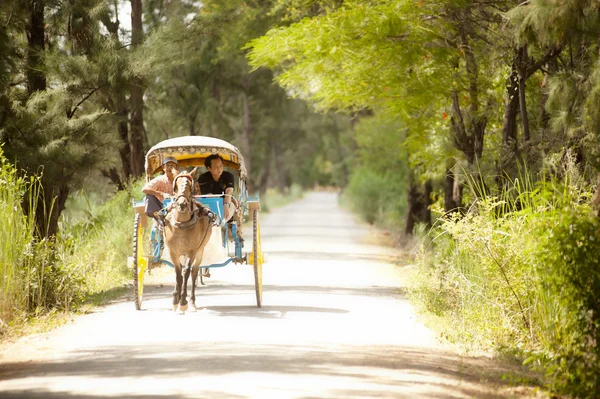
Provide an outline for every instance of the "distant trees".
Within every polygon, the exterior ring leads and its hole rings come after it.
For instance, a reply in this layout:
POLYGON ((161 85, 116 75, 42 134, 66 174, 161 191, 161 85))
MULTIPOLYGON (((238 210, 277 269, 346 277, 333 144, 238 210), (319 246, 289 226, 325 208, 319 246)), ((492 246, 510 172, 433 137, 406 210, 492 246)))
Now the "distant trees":
MULTIPOLYGON (((502 188, 504 179, 514 178, 520 165, 526 163, 533 171, 549 168, 548 155, 575 151, 580 166, 590 182, 589 172, 597 165, 598 142, 595 91, 597 83, 598 37, 598 6, 592 1, 549 2, 544 1, 456 2, 452 1, 420 2, 401 0, 380 1, 308 2, 321 7, 321 11, 290 25, 273 28, 266 35, 251 42, 249 57, 251 65, 268 67, 276 72, 276 81, 290 92, 313 101, 322 109, 344 110, 350 113, 365 108, 399 121, 407 130, 406 138, 397 147, 398 151, 409 150, 411 170, 409 196, 409 210, 422 192, 427 197, 427 189, 414 186, 432 179, 443 183, 446 212, 461 207, 465 175, 480 196, 502 188)), ((290 1, 280 6, 291 12, 303 2, 290 1)))
POLYGON ((242 48, 248 40, 263 35, 281 16, 270 11, 271 3, 257 5, 244 2, 166 2, 151 0, 34 0, 27 2, 8 0, 0 4, 0 133, 5 156, 27 173, 43 175, 37 225, 39 237, 52 236, 57 233, 58 221, 71 191, 91 182, 89 176, 108 178, 118 189, 124 188, 129 179, 142 176, 145 150, 159 140, 182 135, 210 135, 230 140, 243 151, 255 190, 264 192, 269 184, 285 187, 295 180, 311 186, 315 181, 328 185, 337 173, 342 181, 347 180, 348 171, 344 168, 324 167, 320 173, 312 173, 322 167, 317 160, 329 158, 336 164, 342 161, 344 152, 338 139, 348 125, 348 117, 316 115, 304 102, 291 100, 283 90, 272 84, 273 74, 266 70, 251 72, 242 48), (305 174, 300 175, 290 164, 306 165, 305 174), (319 130, 323 136, 333 135, 334 140, 326 140, 306 129, 319 130), (128 8, 131 12, 131 29, 126 27, 129 21, 128 8))
MULTIPOLYGON (((386 126, 402 126, 395 147, 408 169, 393 175, 404 188, 408 210, 424 209, 406 217, 408 233, 413 222, 428 222, 430 205, 440 197, 447 212, 461 208, 469 199, 463 188, 467 181, 475 181, 479 196, 502 188, 504 181, 515 177, 520 164, 527 163, 531 171, 554 167, 548 161, 572 153, 589 183, 599 179, 598 116, 598 7, 591 1, 566 1, 559 4, 536 1, 463 2, 365 1, 205 2, 201 4, 147 0, 33 0, 27 3, 9 0, 0 5, 0 79, 0 133, 6 156, 31 173, 44 172, 44 210, 38 225, 41 235, 56 233, 57 220, 72 189, 80 186, 88 171, 98 170, 118 188, 143 173, 144 149, 160 140, 184 134, 219 136, 238 145, 246 158, 253 186, 261 192, 269 185, 348 183, 356 170, 367 167, 367 159, 356 155, 355 128, 373 116, 386 126), (131 5, 131 32, 123 27, 122 9, 131 5), (325 113, 316 116, 313 107, 325 113), (273 78, 284 88, 272 85, 273 78)), ((378 148, 376 143, 361 142, 358 147, 367 150, 378 148)), ((386 166, 396 168, 394 159, 386 166)))
POLYGON ((73 3, 66 3, 43 0, 35 0, 29 2, 13 1, 3 2, 0 15, 4 35, 9 38, 0 50, 6 66, 2 71, 2 116, 0 120, 1 142, 8 158, 30 174, 43 174, 36 216, 37 231, 39 236, 53 235, 57 232, 58 220, 72 188, 80 184, 87 171, 97 166, 111 140, 105 135, 109 114, 95 102, 103 84, 100 78, 102 73, 96 60, 102 52, 102 38, 97 34, 98 24, 90 13, 99 2, 90 0, 73 3))

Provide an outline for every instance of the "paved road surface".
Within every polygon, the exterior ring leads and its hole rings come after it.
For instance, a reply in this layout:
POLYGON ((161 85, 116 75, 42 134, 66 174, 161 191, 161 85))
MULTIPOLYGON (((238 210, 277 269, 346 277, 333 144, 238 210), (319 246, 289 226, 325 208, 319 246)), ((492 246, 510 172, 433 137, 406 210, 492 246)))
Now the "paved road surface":
POLYGON ((356 224, 351 215, 339 209, 335 193, 312 193, 300 201, 264 216, 262 222, 263 249, 269 253, 269 263, 264 266, 264 307, 256 309, 252 272, 249 266, 234 265, 215 270, 207 286, 197 289, 198 312, 179 315, 171 311, 172 269, 163 268, 154 273, 147 286, 143 311, 135 311, 130 297, 96 310, 51 333, 27 337, 0 349, 0 398, 54 399, 131 398, 148 399, 171 398, 488 398, 521 397, 520 390, 485 380, 498 381, 503 371, 487 359, 464 358, 442 348, 429 330, 419 324, 402 288, 404 284, 399 267, 390 263, 403 255, 391 249, 373 245, 368 228, 356 224))

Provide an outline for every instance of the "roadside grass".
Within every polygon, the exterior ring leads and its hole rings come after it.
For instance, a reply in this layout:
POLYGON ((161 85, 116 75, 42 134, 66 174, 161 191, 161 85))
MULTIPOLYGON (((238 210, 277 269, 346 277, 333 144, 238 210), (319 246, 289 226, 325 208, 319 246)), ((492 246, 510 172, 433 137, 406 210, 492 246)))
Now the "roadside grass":
POLYGON ((261 211, 268 213, 272 209, 274 209, 282 207, 297 200, 302 198, 304 193, 301 186, 295 184, 290 187, 288 191, 282 193, 280 190, 273 188, 268 189, 264 196, 260 199, 261 205, 261 211))
MULTIPOLYGON (((132 198, 140 200, 142 181, 132 182, 126 189, 111 196, 89 194, 83 191, 76 192, 69 199, 66 210, 61 217, 59 233, 52 245, 45 242, 36 243, 33 237, 32 215, 25 217, 20 206, 24 193, 28 193, 28 185, 36 185, 36 179, 27 180, 18 177, 15 170, 2 156, 0 151, 0 160, 3 160, 0 179, 9 183, 0 188, 0 206, 7 211, 0 214, 0 233, 3 244, 0 259, 5 285, 0 293, 0 340, 10 340, 25 335, 49 331, 69 321, 74 314, 86 313, 96 306, 101 306, 124 297, 131 289, 131 272, 127 266, 127 257, 131 255, 134 212, 131 203, 132 198), (29 271, 42 270, 42 274, 20 272, 24 264, 29 271)), ((295 184, 285 194, 271 188, 261 199, 261 213, 286 205, 302 197, 302 189, 295 184)))
POLYGON ((600 225, 589 210, 589 187, 572 179, 535 179, 525 173, 521 178, 512 182, 498 195, 479 198, 466 214, 444 215, 423 241, 412 276, 410 293, 414 303, 424 316, 426 324, 438 331, 441 337, 467 351, 496 350, 503 359, 521 363, 543 374, 545 386, 552 391, 583 397, 593 397, 600 387, 600 349, 594 344, 600 337, 600 278, 598 274, 600 245, 597 235, 600 225))
POLYGON ((117 294, 112 294, 114 287, 122 287, 130 281, 126 258, 131 250, 133 211, 131 205, 132 193, 139 192, 141 182, 130 185, 127 190, 117 193, 105 203, 93 202, 82 191, 72 195, 68 203, 73 212, 64 212, 61 216, 59 234, 51 240, 39 240, 34 235, 33 212, 24 213, 21 205, 26 197, 31 209, 35 209, 35 198, 37 179, 18 176, 15 168, 4 159, 0 153, 2 164, 0 179, 5 182, 0 188, 0 206, 11 211, 0 213, 0 221, 3 246, 0 255, 4 284, 0 297, 1 320, 0 339, 12 339, 17 336, 54 328, 69 319, 69 314, 83 310, 86 303, 99 303, 117 294))

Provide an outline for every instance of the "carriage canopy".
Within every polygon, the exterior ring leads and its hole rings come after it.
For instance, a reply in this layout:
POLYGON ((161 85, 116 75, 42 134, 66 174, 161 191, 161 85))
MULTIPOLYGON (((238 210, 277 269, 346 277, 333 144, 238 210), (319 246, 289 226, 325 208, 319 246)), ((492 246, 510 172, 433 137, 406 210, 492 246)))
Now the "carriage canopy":
POLYGON ((209 155, 216 154, 220 155, 223 159, 226 166, 238 171, 240 178, 247 179, 247 173, 242 155, 236 147, 223 140, 211 137, 201 136, 185 136, 165 140, 153 146, 147 153, 145 161, 146 178, 148 181, 157 173, 162 171, 162 162, 164 158, 171 156, 177 159, 180 167, 204 165, 204 161, 209 155))

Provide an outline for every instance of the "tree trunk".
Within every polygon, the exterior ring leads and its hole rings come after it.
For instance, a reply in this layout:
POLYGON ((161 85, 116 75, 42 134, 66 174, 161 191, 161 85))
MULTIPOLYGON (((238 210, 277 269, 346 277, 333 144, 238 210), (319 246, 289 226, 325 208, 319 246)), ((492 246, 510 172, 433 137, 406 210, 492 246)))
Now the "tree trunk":
POLYGON ((29 0, 30 23, 27 27, 27 37, 28 41, 27 60, 26 74, 29 93, 33 93, 37 91, 42 91, 46 89, 46 80, 44 63, 45 37, 44 27, 45 25, 44 18, 45 0, 29 0))
POLYGON ((416 218, 418 203, 418 194, 417 187, 412 184, 409 185, 408 198, 408 203, 404 233, 407 235, 412 235, 413 233, 417 217, 416 218))
POLYGON ((58 223, 60 215, 65 208, 65 204, 69 194, 69 188, 65 183, 58 186, 53 186, 50 182, 42 180, 42 185, 35 212, 36 235, 40 238, 49 237, 55 237, 58 232, 58 223))
POLYGON ((444 212, 447 213, 459 211, 462 207, 462 201, 461 199, 460 192, 456 193, 455 187, 462 187, 458 181, 452 169, 448 168, 445 175, 443 182, 444 190, 444 212))
POLYGON ((408 203, 404 234, 409 235, 413 234, 416 223, 422 222, 430 226, 431 224, 431 213, 430 209, 431 201, 432 184, 430 180, 425 183, 422 188, 416 183, 411 171, 409 174, 409 180, 408 203))
POLYGON ((432 222, 431 215, 432 195, 433 189, 432 180, 427 180, 423 186, 422 208, 420 214, 420 221, 426 224, 427 228, 431 227, 432 222))
POLYGON ((507 174, 515 165, 515 161, 519 156, 517 137, 517 114, 520 110, 522 114, 524 141, 529 140, 530 133, 525 100, 525 86, 527 79, 543 66, 555 59, 561 52, 565 45, 559 45, 558 47, 550 49, 543 57, 536 61, 529 57, 525 47, 516 48, 514 51, 511 72, 506 85, 507 90, 505 100, 505 105, 503 126, 502 133, 503 153, 499 174, 501 176, 507 174))
MULTIPOLYGON (((267 191, 270 176, 271 168, 271 163, 270 161, 265 163, 264 167, 261 171, 261 174, 258 186, 258 191, 261 196, 267 191)), ((275 151, 271 151, 272 153, 275 151)))
POLYGON ((519 82, 519 86, 518 90, 519 94, 519 105, 520 111, 523 136, 524 142, 529 142, 530 138, 530 134, 528 117, 526 103, 526 89, 527 71, 527 67, 529 63, 528 58, 527 48, 528 47, 524 46, 519 49, 519 82))
POLYGON ((516 66, 516 60, 514 60, 511 73, 508 79, 506 87, 507 90, 505 100, 505 106, 503 122, 502 137, 502 142, 504 147, 512 150, 515 154, 517 150, 517 126, 516 119, 518 111, 519 101, 518 91, 519 75, 516 66))
MULTIPOLYGON (((500 166, 499 176, 504 176, 514 165, 518 155, 517 130, 517 115, 519 108, 519 78, 515 63, 513 62, 512 72, 507 81, 504 113, 502 133, 502 152, 500 166)), ((500 178, 501 183, 504 179, 500 178)))
MULTIPOLYGON (((285 194, 287 191, 287 173, 288 173, 282 158, 280 155, 280 148, 278 140, 273 140, 271 147, 272 151, 271 152, 272 161, 274 165, 277 176, 276 182, 279 192, 285 194)), ((277 132, 273 136, 277 137, 277 132)))
MULTIPOLYGON (((126 96, 121 86, 117 83, 116 87, 112 84, 110 97, 114 102, 108 100, 107 108, 114 112, 118 118, 117 127, 118 136, 120 140, 119 154, 121 162, 121 176, 115 182, 115 177, 112 170, 107 171, 112 181, 119 187, 123 187, 122 181, 127 181, 132 175, 131 164, 131 148, 129 140, 129 134, 128 117, 129 113, 126 96)), ((120 43, 118 32, 120 24, 118 17, 114 23, 109 19, 108 14, 104 14, 101 19, 111 36, 117 43, 120 43)), ((119 70, 120 82, 125 80, 122 74, 123 70, 119 70)), ((118 9, 115 4, 115 12, 118 16, 118 9)))
POLYGON ((340 179, 339 186, 343 187, 347 186, 349 179, 350 172, 347 165, 344 147, 341 140, 340 133, 340 129, 336 126, 334 132, 336 143, 337 148, 337 152, 339 157, 338 161, 340 166, 340 179))
POLYGON ((600 174, 599 172, 597 179, 597 186, 595 191, 591 200, 591 204, 592 208, 595 212, 597 217, 600 217, 600 174))
MULTIPOLYGON (((44 0, 32 0, 29 2, 30 22, 26 29, 28 43, 26 73, 28 90, 30 94, 40 91, 46 90, 47 81, 46 80, 44 62, 45 40, 44 24, 44 14, 45 4, 44 0)), ((68 189, 66 185, 60 186, 59 191, 59 195, 55 202, 55 190, 52 183, 43 178, 39 193, 32 194, 37 201, 35 213, 36 234, 38 238, 53 237, 56 235, 58 228, 58 219, 68 196, 68 189)), ((30 209, 27 205, 26 212, 30 209)))
POLYGON ((243 117, 242 121, 241 144, 240 148, 244 158, 246 168, 249 176, 248 189, 250 192, 253 187, 253 180, 252 176, 257 176, 252 169, 251 144, 252 134, 252 127, 250 114, 248 94, 249 84, 249 78, 245 77, 242 82, 243 89, 241 95, 243 117))
POLYGON ((109 169, 104 169, 101 171, 102 175, 110 179, 117 188, 118 191, 121 191, 125 189, 125 187, 118 173, 116 168, 112 167, 109 169))
POLYGON ((120 144, 119 153, 121 161, 121 176, 124 181, 126 181, 132 176, 131 159, 131 148, 129 142, 129 131, 127 118, 128 114, 127 102, 124 93, 116 93, 117 101, 117 109, 116 114, 119 119, 117 126, 118 136, 120 140, 120 144))
POLYGON ((190 117, 189 120, 189 134, 192 136, 196 136, 195 118, 190 117))
MULTIPOLYGON (((134 177, 139 177, 143 175, 144 171, 144 157, 143 144, 144 136, 143 115, 144 99, 143 101, 144 89, 144 85, 143 80, 139 75, 132 78, 130 96, 131 109, 130 124, 131 135, 130 139, 131 157, 131 172, 134 177)), ((140 45, 143 41, 142 12, 142 0, 131 0, 131 4, 132 10, 131 14, 132 26, 132 45, 134 48, 140 45)))

